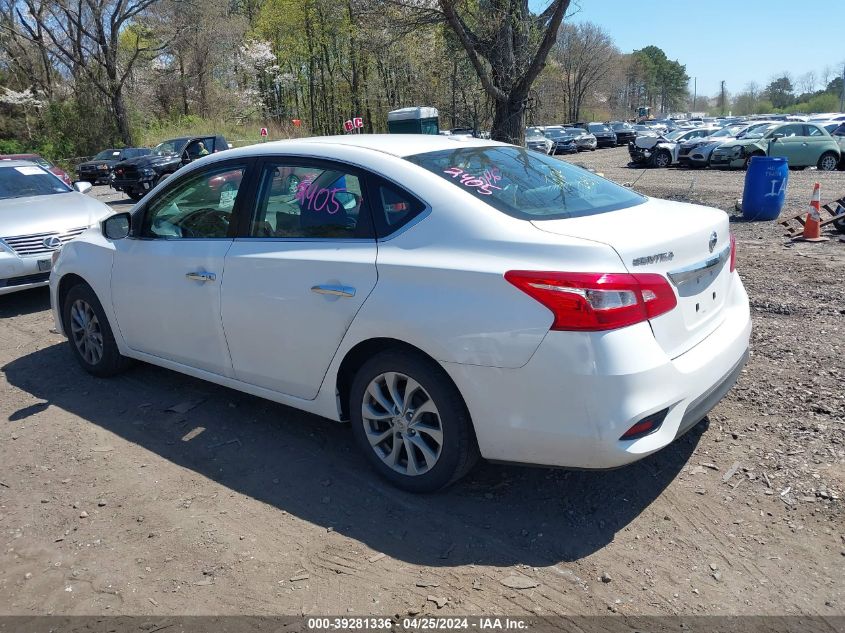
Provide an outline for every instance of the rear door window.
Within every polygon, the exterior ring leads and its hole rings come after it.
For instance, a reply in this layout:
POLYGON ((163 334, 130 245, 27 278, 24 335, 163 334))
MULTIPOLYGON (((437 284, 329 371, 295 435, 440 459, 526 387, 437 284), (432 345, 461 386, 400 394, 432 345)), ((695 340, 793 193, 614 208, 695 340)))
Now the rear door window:
POLYGON ((261 238, 328 239, 359 239, 372 237, 372 229, 360 178, 349 170, 318 162, 278 160, 264 163, 258 188, 258 194, 248 237, 261 238))

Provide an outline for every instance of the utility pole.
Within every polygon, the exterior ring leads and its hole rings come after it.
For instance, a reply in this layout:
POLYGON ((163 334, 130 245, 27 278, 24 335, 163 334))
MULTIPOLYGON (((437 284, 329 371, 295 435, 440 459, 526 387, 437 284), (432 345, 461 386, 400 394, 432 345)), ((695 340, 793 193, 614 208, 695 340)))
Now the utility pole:
POLYGON ((840 101, 840 112, 845 112, 845 63, 843 66, 842 80, 843 78, 842 91, 840 101))
POLYGON ((695 112, 697 111, 697 77, 694 77, 694 96, 692 108, 692 111, 695 112))
POLYGON ((726 101, 725 80, 720 81, 720 96, 719 98, 720 114, 724 115, 725 111, 726 101))

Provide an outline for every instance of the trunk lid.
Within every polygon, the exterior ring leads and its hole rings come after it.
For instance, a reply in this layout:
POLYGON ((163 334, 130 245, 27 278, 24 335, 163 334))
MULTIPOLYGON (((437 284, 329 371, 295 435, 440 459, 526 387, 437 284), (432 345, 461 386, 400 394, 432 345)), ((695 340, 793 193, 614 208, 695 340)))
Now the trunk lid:
POLYGON ((723 310, 730 286, 730 240, 728 215, 718 209, 657 199, 648 199, 644 204, 624 209, 585 217, 531 222, 537 228, 547 232, 595 241, 613 247, 630 273, 658 273, 668 278, 679 302, 676 308, 650 321, 655 338, 670 358, 679 356, 700 342, 716 329, 724 318, 723 310))

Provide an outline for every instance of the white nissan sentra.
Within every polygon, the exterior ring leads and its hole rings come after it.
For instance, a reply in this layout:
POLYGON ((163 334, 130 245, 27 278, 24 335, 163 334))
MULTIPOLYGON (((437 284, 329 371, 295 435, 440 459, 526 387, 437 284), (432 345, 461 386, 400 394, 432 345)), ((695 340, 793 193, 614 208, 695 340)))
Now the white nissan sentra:
POLYGON ((747 294, 735 269, 735 251, 726 214, 720 210, 644 197, 580 168, 526 149, 489 141, 421 135, 360 135, 267 143, 221 153, 194 162, 157 187, 129 213, 115 215, 62 249, 50 280, 54 317, 82 368, 98 376, 111 376, 135 358, 336 420, 349 420, 356 440, 376 470, 398 486, 418 492, 439 489, 467 473, 479 454, 490 460, 578 468, 610 468, 625 465, 663 448, 700 421, 734 384, 746 360, 751 326, 747 294))

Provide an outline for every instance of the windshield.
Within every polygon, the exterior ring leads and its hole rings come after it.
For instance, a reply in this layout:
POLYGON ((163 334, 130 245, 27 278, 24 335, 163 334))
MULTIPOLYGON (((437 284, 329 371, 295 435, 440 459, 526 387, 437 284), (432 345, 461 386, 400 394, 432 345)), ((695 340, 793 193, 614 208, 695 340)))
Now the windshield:
POLYGON ((520 148, 509 146, 480 147, 452 149, 409 156, 407 160, 424 168, 452 183, 455 187, 467 192, 498 210, 513 217, 529 220, 572 218, 602 213, 643 203, 645 198, 595 174, 565 162, 520 148))
POLYGON ((185 141, 180 139, 163 142, 156 146, 152 151, 153 154, 158 155, 179 154, 185 145, 185 141))
POLYGON ((554 139, 562 138, 571 135, 561 129, 556 129, 554 130, 549 130, 544 133, 547 138, 554 139))
POLYGON ((526 141, 545 141, 546 137, 541 134, 537 132, 529 132, 526 137, 526 141))
POLYGON ((589 124, 588 127, 589 131, 594 133, 597 132, 607 132, 611 131, 609 127, 605 125, 601 124, 589 124))
POLYGON ((35 165, 28 166, 0 167, 0 199, 6 199, 66 193, 72 190, 54 175, 35 165))
POLYGON ((738 132, 743 129, 742 126, 731 126, 725 127, 710 135, 711 138, 732 137, 738 132))
POLYGON ((775 124, 763 124, 750 129, 745 131, 739 138, 761 138, 768 132, 772 130, 780 125, 779 123, 775 124))
POLYGON ((583 128, 566 128, 565 127, 564 132, 569 135, 573 135, 578 136, 583 135, 587 133, 583 128))
POLYGON ((94 160, 102 160, 115 159, 120 156, 120 150, 105 150, 98 153, 94 158, 94 160))
POLYGON ((677 139, 688 132, 688 130, 675 130, 664 135, 668 139, 673 140, 677 139))
POLYGON ((631 125, 627 123, 615 123, 617 124, 612 124, 612 128, 617 131, 620 130, 628 130, 632 129, 631 125))

